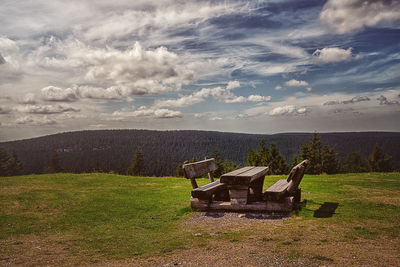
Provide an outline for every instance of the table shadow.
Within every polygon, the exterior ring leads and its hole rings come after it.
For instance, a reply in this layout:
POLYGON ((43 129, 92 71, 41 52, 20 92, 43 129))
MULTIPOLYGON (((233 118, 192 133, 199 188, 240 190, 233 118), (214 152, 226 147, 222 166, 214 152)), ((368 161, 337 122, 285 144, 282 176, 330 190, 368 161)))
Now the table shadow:
POLYGON ((324 202, 318 209, 314 211, 314 215, 313 216, 317 218, 328 218, 333 216, 334 213, 335 215, 335 211, 339 205, 339 203, 331 202, 324 202))

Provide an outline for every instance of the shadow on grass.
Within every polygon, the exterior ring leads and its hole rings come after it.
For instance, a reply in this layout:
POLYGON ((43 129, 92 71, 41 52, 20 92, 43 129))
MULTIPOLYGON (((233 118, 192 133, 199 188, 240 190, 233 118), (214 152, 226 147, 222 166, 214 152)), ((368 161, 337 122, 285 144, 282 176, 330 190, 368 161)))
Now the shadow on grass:
POLYGON ((328 218, 333 216, 334 213, 335 215, 335 211, 339 205, 339 203, 331 202, 324 202, 318 209, 314 211, 314 215, 313 216, 317 218, 328 218))

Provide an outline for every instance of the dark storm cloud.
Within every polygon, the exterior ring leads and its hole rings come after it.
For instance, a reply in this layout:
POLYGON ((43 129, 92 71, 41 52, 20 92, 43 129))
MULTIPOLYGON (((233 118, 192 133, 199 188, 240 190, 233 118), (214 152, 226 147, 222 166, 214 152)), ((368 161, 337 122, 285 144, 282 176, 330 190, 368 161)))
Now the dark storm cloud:
POLYGON ((2 55, 0 53, 0 64, 5 64, 6 62, 2 55))
POLYGON ((385 96, 381 95, 380 96, 380 97, 376 99, 379 100, 380 105, 399 105, 400 103, 399 101, 395 100, 388 100, 385 96))

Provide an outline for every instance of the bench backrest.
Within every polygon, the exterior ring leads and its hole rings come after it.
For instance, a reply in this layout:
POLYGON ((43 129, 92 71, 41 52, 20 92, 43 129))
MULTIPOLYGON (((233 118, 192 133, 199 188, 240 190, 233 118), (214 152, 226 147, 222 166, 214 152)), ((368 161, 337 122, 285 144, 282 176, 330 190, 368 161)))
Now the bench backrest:
POLYGON ((214 158, 209 158, 211 159, 206 159, 201 161, 190 163, 184 163, 183 165, 183 169, 184 175, 186 178, 191 180, 192 186, 194 189, 198 187, 196 182, 195 179, 201 177, 208 172, 208 176, 210 180, 210 182, 214 182, 211 172, 217 170, 218 168, 214 158))
POLYGON ((304 175, 306 168, 309 163, 309 160, 305 160, 303 161, 294 167, 292 169, 287 180, 287 181, 289 184, 287 191, 294 194, 298 188, 299 185, 304 175))

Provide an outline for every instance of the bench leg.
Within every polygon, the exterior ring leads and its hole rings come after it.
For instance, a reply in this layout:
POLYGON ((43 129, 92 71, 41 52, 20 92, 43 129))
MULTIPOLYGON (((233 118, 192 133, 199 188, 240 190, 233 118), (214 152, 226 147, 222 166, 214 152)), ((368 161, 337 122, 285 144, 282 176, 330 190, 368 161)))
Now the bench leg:
POLYGON ((299 204, 301 200, 301 188, 298 188, 296 191, 295 195, 294 193, 294 202, 295 204, 299 204))
POLYGON ((248 203, 260 201, 262 201, 263 197, 263 187, 265 176, 258 179, 254 182, 249 185, 249 192, 248 199, 248 203))

